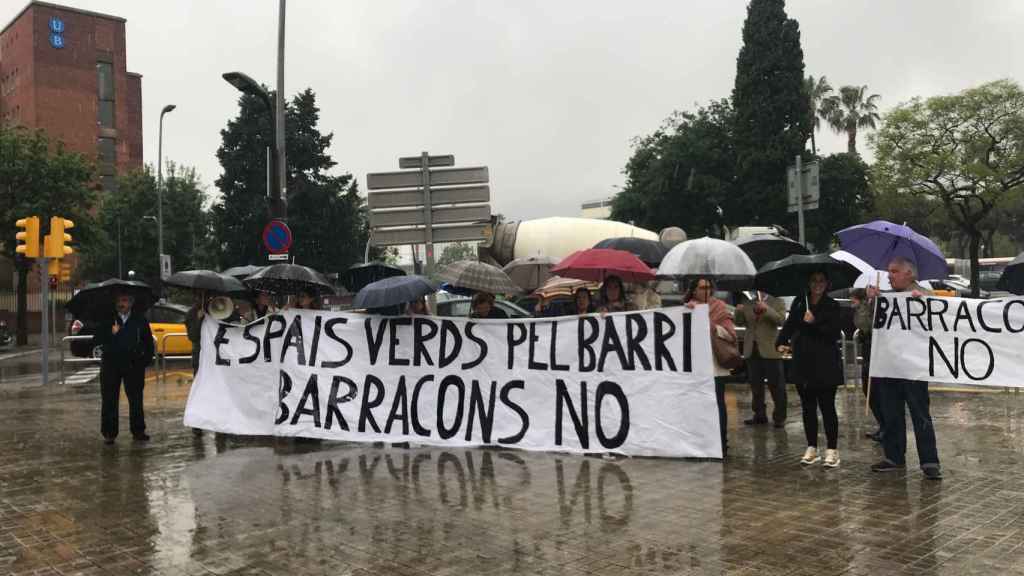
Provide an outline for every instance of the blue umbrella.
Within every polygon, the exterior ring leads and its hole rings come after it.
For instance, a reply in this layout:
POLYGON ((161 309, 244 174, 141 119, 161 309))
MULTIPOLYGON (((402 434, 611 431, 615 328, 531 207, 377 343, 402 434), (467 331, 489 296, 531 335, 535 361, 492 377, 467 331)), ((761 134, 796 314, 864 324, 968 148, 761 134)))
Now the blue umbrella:
POLYGON ((437 287, 426 278, 416 275, 395 276, 376 281, 365 286, 357 293, 353 301, 353 308, 373 309, 384 308, 414 301, 426 295, 437 291, 437 287))
POLYGON ((876 269, 885 270, 894 258, 902 257, 914 263, 918 269, 917 280, 942 279, 947 277, 948 271, 946 260, 938 246, 927 237, 917 233, 909 227, 882 220, 875 221, 850 227, 838 232, 837 236, 843 249, 868 263, 876 269))

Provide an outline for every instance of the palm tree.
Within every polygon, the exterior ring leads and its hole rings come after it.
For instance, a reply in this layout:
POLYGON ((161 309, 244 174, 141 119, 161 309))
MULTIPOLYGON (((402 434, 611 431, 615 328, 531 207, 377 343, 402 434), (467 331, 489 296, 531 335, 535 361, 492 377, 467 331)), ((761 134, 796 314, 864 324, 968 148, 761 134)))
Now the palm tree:
POLYGON ((827 119, 828 116, 827 111, 823 106, 828 99, 833 90, 826 77, 822 76, 816 79, 810 74, 805 80, 805 90, 810 100, 810 105, 809 109, 812 116, 812 124, 813 128, 811 133, 812 153, 816 156, 816 143, 815 134, 820 127, 821 119, 827 119))
POLYGON ((830 126, 838 133, 846 133, 848 137, 848 153, 857 155, 856 144, 858 129, 875 129, 880 118, 877 109, 877 103, 880 97, 877 93, 865 97, 867 86, 844 86, 840 88, 838 96, 830 96, 822 104, 822 109, 830 126))

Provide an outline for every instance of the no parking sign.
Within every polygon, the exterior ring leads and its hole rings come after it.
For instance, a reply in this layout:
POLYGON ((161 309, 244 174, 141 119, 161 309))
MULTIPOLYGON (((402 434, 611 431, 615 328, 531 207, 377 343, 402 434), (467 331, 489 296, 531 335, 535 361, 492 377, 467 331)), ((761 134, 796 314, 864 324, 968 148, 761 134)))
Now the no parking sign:
POLYGON ((263 243, 270 255, 269 259, 274 260, 286 260, 288 256, 288 252, 292 244, 293 238, 290 229, 284 221, 275 219, 267 223, 263 230, 262 237, 263 243))

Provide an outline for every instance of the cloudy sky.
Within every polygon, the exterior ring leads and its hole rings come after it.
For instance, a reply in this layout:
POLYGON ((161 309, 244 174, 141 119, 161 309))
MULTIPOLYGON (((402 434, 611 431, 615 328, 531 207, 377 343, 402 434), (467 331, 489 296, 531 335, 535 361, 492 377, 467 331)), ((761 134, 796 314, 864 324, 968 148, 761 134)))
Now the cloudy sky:
MULTIPOLYGON (((340 168, 356 175, 365 190, 365 173, 397 169, 397 157, 419 153, 454 154, 458 165, 490 166, 493 210, 513 219, 579 214, 581 202, 610 196, 623 181, 621 170, 629 156, 631 138, 653 131, 670 112, 731 94, 746 2, 741 0, 665 1, 535 0, 477 1, 463 0, 293 0, 287 4, 286 91, 290 94, 312 86, 321 108, 321 130, 336 133, 332 153, 340 168)), ((882 96, 883 110, 910 98, 952 92, 998 78, 1024 79, 1024 2, 1017 0, 960 1, 956 0, 790 0, 786 10, 800 22, 807 73, 827 76, 833 84, 864 84, 882 96)), ((221 79, 221 73, 238 69, 269 85, 275 82, 277 0, 62 0, 69 5, 127 18, 128 69, 143 74, 145 161, 156 162, 158 113, 165 103, 179 106, 165 121, 164 158, 196 167, 209 187, 221 172, 215 156, 220 130, 237 111, 237 91, 221 79)), ((21 0, 1 0, 0 22, 6 23, 25 5, 21 0)), ((845 137, 820 133, 825 153, 845 150, 845 137)))

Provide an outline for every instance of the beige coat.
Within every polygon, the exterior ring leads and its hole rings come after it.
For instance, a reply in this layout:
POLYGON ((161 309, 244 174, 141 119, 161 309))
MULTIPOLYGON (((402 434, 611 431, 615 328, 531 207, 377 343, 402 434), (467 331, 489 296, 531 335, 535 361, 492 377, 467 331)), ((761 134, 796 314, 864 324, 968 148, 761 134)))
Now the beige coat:
POLYGON ((755 341, 760 357, 768 359, 777 359, 781 357, 776 348, 776 340, 778 331, 785 319, 785 306, 782 300, 773 296, 765 295, 765 303, 767 307, 764 313, 757 317, 754 311, 754 302, 744 303, 742 312, 738 310, 735 315, 735 325, 747 327, 743 340, 743 349, 742 354, 745 359, 749 359, 752 354, 755 341))

